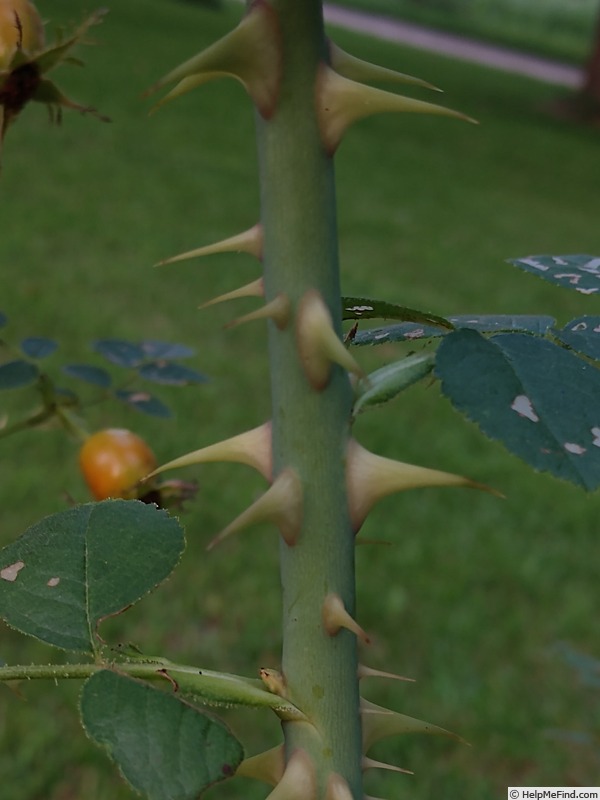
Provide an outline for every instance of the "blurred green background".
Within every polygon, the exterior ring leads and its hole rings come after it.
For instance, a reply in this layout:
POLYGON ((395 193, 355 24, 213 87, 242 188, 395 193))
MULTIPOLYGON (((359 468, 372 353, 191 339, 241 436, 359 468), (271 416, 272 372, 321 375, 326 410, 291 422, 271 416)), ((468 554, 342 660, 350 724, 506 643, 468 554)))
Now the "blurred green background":
MULTIPOLYGON (((90 427, 129 426, 148 440, 161 461, 261 423, 270 415, 265 330, 260 324, 222 332, 225 322, 257 304, 251 300, 198 312, 200 302, 258 277, 258 266, 246 255, 225 256, 154 269, 156 260, 249 228, 259 216, 252 108, 237 82, 215 82, 148 117, 149 102, 141 94, 161 75, 236 24, 240 7, 226 5, 218 12, 187 1, 119 0, 84 53, 86 69, 62 68, 55 76, 74 99, 94 105, 114 120, 110 125, 69 113, 60 128, 48 126, 43 107, 29 107, 5 139, 1 180, 0 307, 10 319, 2 335, 14 343, 25 335, 49 335, 61 341, 61 349, 47 365, 89 359, 89 341, 109 336, 178 340, 198 348, 191 365, 211 376, 209 385, 159 392, 178 409, 174 422, 157 421, 120 407, 102 405, 90 410, 90 427)), ((595 785, 600 751, 590 742, 574 746, 551 731, 587 731, 598 737, 598 701, 554 649, 561 640, 598 656, 598 498, 531 471, 460 418, 432 385, 422 384, 391 405, 360 417, 355 431, 362 444, 382 454, 472 476, 505 492, 506 500, 456 490, 424 490, 388 499, 376 508, 362 530, 365 537, 391 540, 392 546, 358 549, 359 620, 375 639, 365 662, 417 678, 417 684, 364 683, 368 699, 456 730, 473 746, 415 736, 381 743, 372 755, 415 771, 415 777, 369 773, 368 793, 395 798, 489 800, 502 796, 507 785, 595 785)), ((600 253, 598 217, 598 132, 554 120, 543 111, 562 92, 551 86, 340 32, 335 40, 355 54, 443 85, 445 102, 480 120, 478 128, 447 119, 385 115, 360 123, 347 136, 336 156, 343 290, 445 314, 477 312, 552 313, 562 323, 584 313, 599 313, 596 299, 556 289, 505 264, 505 258, 542 253, 600 253)), ((280 651, 277 546, 272 530, 259 529, 206 554, 207 541, 262 490, 262 480, 242 466, 213 465, 180 473, 201 483, 197 500, 183 516, 189 545, 182 564, 165 586, 104 629, 106 636, 200 666, 255 675, 260 666, 277 667, 280 651)), ((133 796, 78 727, 77 684, 22 686, 22 700, 6 689, 0 692, 0 795, 7 800, 125 800, 133 796)), ((10 542, 37 519, 88 497, 77 467, 77 446, 59 430, 25 432, 0 443, 1 543, 10 542)), ((225 714, 252 754, 281 738, 276 720, 252 710, 225 714)), ((9 663, 64 659, 63 655, 1 626, 0 658, 9 663)), ((261 785, 239 780, 215 787, 210 798, 259 800, 269 792, 261 785)), ((90 7, 79 0, 39 1, 42 14, 58 21, 78 20, 90 7)), ((400 345, 354 351, 366 370, 400 357, 400 345)), ((0 411, 28 408, 26 394, 0 396, 0 411)))

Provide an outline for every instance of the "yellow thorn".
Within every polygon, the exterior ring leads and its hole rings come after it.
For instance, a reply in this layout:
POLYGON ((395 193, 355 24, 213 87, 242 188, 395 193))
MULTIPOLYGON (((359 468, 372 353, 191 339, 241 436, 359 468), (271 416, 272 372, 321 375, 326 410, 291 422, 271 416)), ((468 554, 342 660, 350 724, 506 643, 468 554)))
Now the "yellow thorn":
POLYGON ((415 679, 371 668, 363 664, 359 664, 358 669, 358 678, 361 679, 367 677, 373 677, 390 679, 411 682, 415 682, 415 679))
POLYGON ((299 355, 306 375, 312 386, 318 390, 324 389, 330 378, 332 364, 336 363, 349 372, 364 378, 364 373, 335 332, 333 328, 331 315, 320 294, 315 290, 308 290, 299 302, 296 321, 296 332, 299 355))
POLYGON ((372 507, 381 499, 394 493, 411 489, 438 486, 458 486, 483 490, 499 496, 497 492, 489 487, 461 476, 401 462, 375 455, 364 448, 353 439, 348 443, 347 458, 347 482, 351 520, 355 531, 359 530, 372 507))
POLYGON ((347 128, 354 122, 377 113, 391 112, 428 113, 458 118, 471 122, 476 121, 458 112, 444 107, 384 91, 345 78, 337 73, 327 65, 322 64, 318 78, 317 101, 317 110, 323 144, 327 153, 334 154, 347 128))
POLYGON ((465 743, 461 737, 445 729, 422 720, 398 713, 369 702, 361 698, 361 709, 363 744, 365 754, 375 742, 388 737, 410 733, 419 733, 446 736, 465 743))
POLYGON ((301 482, 296 472, 290 468, 286 468, 279 474, 270 488, 211 541, 206 549, 210 550, 233 533, 238 532, 251 525, 267 521, 277 525, 283 538, 290 547, 296 543, 301 528, 303 499, 301 482))
POLYGON ((155 105, 155 109, 169 100, 173 99, 210 80, 228 75, 241 82, 264 118, 270 118, 275 110, 279 93, 282 72, 281 37, 277 15, 273 8, 264 0, 255 0, 238 26, 228 34, 200 53, 174 69, 154 85, 146 94, 150 94, 175 81, 177 85, 155 105))
POLYGON ((305 751, 297 749, 292 754, 287 764, 282 778, 266 800, 317 800, 317 786, 314 766, 309 756, 305 751))
POLYGON ((146 476, 145 480, 167 470, 203 463, 216 462, 222 461, 243 463, 254 468, 268 480, 271 480, 271 425, 270 421, 261 426, 231 438, 189 453, 160 466, 153 472, 146 476))
POLYGON ((205 302, 198 308, 203 309, 213 305, 231 300, 247 297, 264 297, 264 282, 262 277, 258 279, 237 289, 221 295, 205 302))
POLYGON ((236 771, 236 776, 240 776, 252 778, 269 784, 275 786, 281 779, 284 773, 285 763, 285 757, 283 744, 279 746, 243 760, 236 771))
POLYGON ((347 782, 342 776, 337 773, 330 773, 327 782, 326 789, 325 800, 353 800, 353 795, 347 782))
POLYGON ((439 88, 421 79, 362 60, 351 55, 330 40, 329 45, 329 50, 331 67, 339 74, 350 80, 367 82, 376 81, 389 81, 417 86, 440 92, 439 88))
POLYGON ((216 254, 233 252, 238 253, 242 252, 250 254, 260 260, 262 258, 263 236, 263 232, 262 225, 258 224, 247 230, 241 233, 217 242, 176 255, 158 262, 155 266, 162 266, 193 258, 216 254))
POLYGON ((286 294, 281 293, 268 303, 262 307, 254 311, 240 317, 228 323, 225 327, 230 328, 236 327, 247 322, 263 319, 271 319, 275 324, 279 330, 285 329, 289 321, 291 312, 291 304, 289 298, 286 294))
POLYGON ((322 618, 324 629, 329 636, 334 636, 343 628, 352 632, 366 644, 370 644, 370 638, 364 630, 353 618, 347 611, 339 595, 331 593, 325 598, 322 609, 322 618))
POLYGON ((401 773, 413 775, 413 772, 396 766, 377 761, 367 757, 363 757, 362 764, 362 770, 373 769, 381 769, 388 770, 401 773))

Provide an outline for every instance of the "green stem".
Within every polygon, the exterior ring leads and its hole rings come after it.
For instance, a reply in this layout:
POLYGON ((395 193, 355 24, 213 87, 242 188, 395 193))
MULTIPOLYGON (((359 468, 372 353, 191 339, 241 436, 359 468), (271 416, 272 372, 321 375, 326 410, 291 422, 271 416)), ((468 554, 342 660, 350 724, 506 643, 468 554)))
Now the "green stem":
POLYGON ((0 682, 28 680, 49 680, 86 679, 98 672, 107 669, 112 669, 129 677, 159 682, 170 686, 183 695, 190 696, 204 704, 228 707, 234 705, 271 709, 284 720, 303 719, 303 714, 287 700, 265 689, 264 683, 258 679, 250 679, 241 676, 201 669, 194 666, 178 664, 162 658, 136 659, 127 661, 69 664, 49 664, 17 665, 0 667, 0 682))
MULTIPOLYGON (((300 476, 304 492, 304 519, 296 546, 281 545, 281 577, 283 589, 283 648, 282 665, 290 700, 303 711, 313 726, 288 722, 285 727, 287 757, 296 748, 306 749, 316 767, 319 798, 323 793, 328 773, 334 770, 346 779, 355 798, 362 797, 361 738, 358 698, 356 641, 354 635, 344 631, 332 637, 324 631, 321 618, 324 599, 329 593, 338 593, 351 615, 355 606, 354 539, 348 517, 344 467, 351 406, 351 390, 347 374, 337 366, 326 389, 319 393, 311 387, 300 365, 293 322, 283 332, 271 324, 269 338, 273 419, 273 441, 275 473, 291 466, 300 476)), ((315 88, 318 64, 326 53, 320 0, 271 0, 282 28, 284 68, 280 99, 273 118, 267 121, 256 115, 261 188, 261 218, 264 228, 264 271, 267 302, 281 292, 290 297, 293 309, 307 290, 316 288, 330 309, 338 334, 341 326, 334 173, 332 160, 323 150, 315 113, 315 88)))
POLYGON ((41 411, 33 413, 24 418, 7 425, 0 429, 0 439, 5 438, 13 434, 36 426, 42 424, 52 418, 55 414, 55 409, 42 409, 41 411))

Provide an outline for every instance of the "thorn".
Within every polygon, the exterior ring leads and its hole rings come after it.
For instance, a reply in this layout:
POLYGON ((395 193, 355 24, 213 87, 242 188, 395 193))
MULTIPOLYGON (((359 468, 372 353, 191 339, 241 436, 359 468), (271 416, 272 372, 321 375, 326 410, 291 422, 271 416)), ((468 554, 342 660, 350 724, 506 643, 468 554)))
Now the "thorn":
POLYGON ((288 296, 284 293, 280 293, 271 301, 262 307, 254 311, 240 317, 228 323, 225 327, 227 329, 232 328, 251 321, 262 319, 271 319, 275 324, 279 330, 285 329, 289 321, 291 313, 291 304, 288 296))
POLYGON ((236 771, 236 776, 240 776, 252 778, 269 784, 275 786, 281 779, 284 773, 285 764, 284 745, 279 746, 243 760, 236 771))
POLYGON ((261 260, 262 256, 263 240, 263 231, 262 226, 260 223, 241 233, 214 243, 182 253, 159 262, 154 266, 162 266, 189 259, 210 255, 224 253, 247 253, 261 260))
POLYGON ((282 537, 289 546, 293 546, 297 540, 301 529, 303 500, 301 482, 296 472, 290 468, 285 468, 277 477, 269 489, 212 540, 207 547, 209 551, 230 535, 236 533, 253 524, 267 521, 275 523, 279 528, 282 537))
POLYGON ((461 742, 466 743, 461 737, 445 729, 422 720, 398 713, 369 702, 361 698, 361 710, 363 741, 363 749, 366 754, 371 746, 379 740, 393 736, 409 733, 419 733, 446 736, 461 742))
POLYGON ((284 774, 275 788, 269 795, 267 800, 317 800, 317 788, 315 770, 311 760, 305 751, 297 749, 292 754, 285 768, 284 774))
POLYGON ((336 363, 346 370, 364 378, 364 373, 335 332, 333 328, 331 314, 320 294, 315 290, 308 290, 301 299, 298 307, 296 325, 297 341, 300 358, 306 375, 312 386, 318 390, 324 389, 330 378, 332 363, 336 363))
POLYGON ((166 102, 216 78, 230 76, 241 82, 264 118, 269 119, 273 114, 277 104, 282 74, 282 52, 281 35, 276 11, 264 0, 255 0, 238 26, 228 34, 200 53, 174 69, 154 85, 146 94, 151 94, 168 84, 176 82, 175 87, 154 106, 155 110, 166 102))
POLYGON ((414 678, 407 677, 371 668, 363 664, 359 664, 358 669, 358 676, 359 680, 368 677, 373 677, 397 680, 408 682, 415 682, 414 678))
POLYGON ((353 439, 348 443, 347 458, 347 481, 350 511, 350 516, 355 532, 359 530, 371 509, 379 500, 394 493, 411 489, 438 486, 458 486, 483 490, 498 495, 496 491, 484 485, 461 476, 401 462, 375 455, 364 448, 353 439))
POLYGON ((389 81, 417 86, 439 92, 444 91, 424 80, 377 65, 371 63, 355 57, 345 51, 329 39, 329 47, 330 63, 333 70, 345 78, 355 81, 369 82, 376 81, 389 81))
POLYGON ((323 144, 327 153, 333 156, 347 128, 354 122, 377 113, 391 112, 429 113, 453 117, 471 122, 475 121, 459 112, 437 105, 380 90, 346 78, 336 72, 327 65, 322 63, 317 81, 317 111, 323 144))
POLYGON ((211 299, 199 306, 200 310, 216 304, 227 301, 247 297, 264 297, 264 283, 263 278, 260 278, 235 290, 234 290, 211 299))
POLYGON ((347 782, 342 776, 337 773, 330 773, 327 782, 326 789, 325 800, 353 800, 353 795, 347 782))
POLYGON ((362 762, 362 770, 373 769, 383 769, 401 773, 413 775, 414 772, 392 765, 377 761, 367 757, 363 757, 362 762))
POLYGON ((270 421, 261 426, 231 438, 186 454, 162 465, 143 479, 147 480, 153 476, 168 470, 197 464, 222 461, 243 463, 254 468, 268 480, 271 480, 271 425, 270 421))
POLYGON ((366 644, 370 644, 370 638, 364 630, 353 618, 347 611, 339 595, 331 593, 324 600, 322 611, 322 619, 325 630, 329 636, 335 636, 342 627, 352 632, 366 644))

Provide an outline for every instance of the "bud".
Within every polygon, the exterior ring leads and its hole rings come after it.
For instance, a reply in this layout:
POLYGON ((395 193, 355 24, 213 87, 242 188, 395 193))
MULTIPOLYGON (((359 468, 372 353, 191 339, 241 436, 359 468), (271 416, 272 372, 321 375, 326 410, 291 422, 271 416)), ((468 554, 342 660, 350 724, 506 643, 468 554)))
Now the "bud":
POLYGON ((13 123, 20 112, 30 101, 43 103, 48 107, 51 118, 60 121, 62 108, 71 108, 84 113, 90 113, 105 121, 109 121, 90 107, 82 106, 67 98, 54 83, 45 77, 46 73, 63 62, 72 60, 71 49, 82 41, 90 27, 100 22, 105 11, 97 11, 84 21, 72 35, 44 48, 44 32, 41 19, 34 5, 26 0, 1 0, 0 5, 0 144, 9 125, 13 123))

